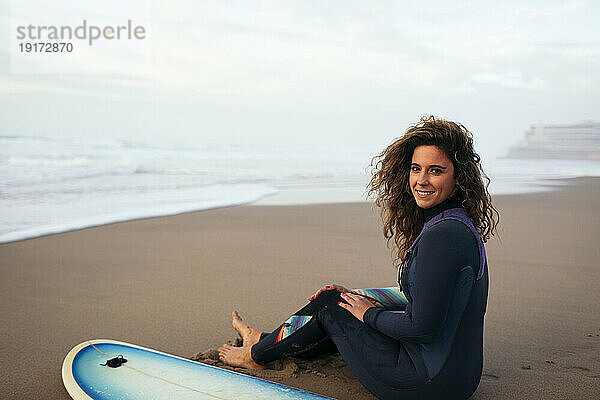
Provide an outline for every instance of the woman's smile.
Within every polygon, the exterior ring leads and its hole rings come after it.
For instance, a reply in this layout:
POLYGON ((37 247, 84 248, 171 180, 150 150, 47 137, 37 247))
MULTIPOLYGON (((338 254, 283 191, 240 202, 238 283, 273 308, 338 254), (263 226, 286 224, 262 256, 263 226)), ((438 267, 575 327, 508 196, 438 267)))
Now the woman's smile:
POLYGON ((422 198, 425 198, 433 194, 436 191, 424 191, 416 189, 417 190, 415 190, 418 196, 422 198))

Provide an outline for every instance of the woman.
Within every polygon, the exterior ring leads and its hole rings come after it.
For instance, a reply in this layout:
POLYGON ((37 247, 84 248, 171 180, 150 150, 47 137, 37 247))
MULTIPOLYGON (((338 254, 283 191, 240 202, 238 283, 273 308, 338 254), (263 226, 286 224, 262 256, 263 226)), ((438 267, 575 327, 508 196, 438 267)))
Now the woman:
POLYGON ((483 243, 494 233, 499 218, 482 178, 480 158, 473 148, 472 135, 464 126, 432 117, 424 117, 374 159, 374 172, 369 184, 369 194, 376 194, 375 204, 381 208, 384 236, 393 243, 395 262, 399 265, 398 282, 407 302, 404 312, 400 313, 377 307, 367 298, 338 285, 330 285, 320 289, 309 299, 310 303, 271 333, 261 333, 243 322, 237 313, 233 312, 233 325, 243 338, 243 347, 222 346, 219 350, 221 360, 227 364, 249 368, 262 368, 266 363, 286 356, 337 350, 362 384, 376 396, 383 399, 434 398, 468 398, 475 392, 481 376, 483 361, 483 324, 487 301, 488 283, 487 265, 483 243))

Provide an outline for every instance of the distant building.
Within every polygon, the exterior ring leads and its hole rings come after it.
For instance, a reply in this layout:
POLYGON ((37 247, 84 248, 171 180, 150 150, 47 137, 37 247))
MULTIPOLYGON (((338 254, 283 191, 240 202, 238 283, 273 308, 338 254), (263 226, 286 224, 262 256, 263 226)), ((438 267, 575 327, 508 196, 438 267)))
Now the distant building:
POLYGON ((549 158, 595 160, 600 160, 600 123, 590 121, 572 125, 535 125, 525 132, 525 137, 518 145, 510 148, 507 158, 549 158))

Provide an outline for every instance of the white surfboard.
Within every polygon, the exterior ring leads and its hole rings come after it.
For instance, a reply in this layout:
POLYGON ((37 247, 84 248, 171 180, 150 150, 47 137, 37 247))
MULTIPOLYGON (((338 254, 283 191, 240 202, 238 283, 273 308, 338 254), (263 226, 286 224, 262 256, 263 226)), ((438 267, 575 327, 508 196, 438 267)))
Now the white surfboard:
POLYGON ((140 346, 112 340, 101 340, 97 339, 84 342, 74 347, 67 355, 62 365, 62 376, 65 387, 71 397, 75 400, 108 400, 125 399, 129 400, 172 399, 202 399, 235 400, 258 399, 286 399, 290 400, 305 399, 315 400, 330 398, 298 389, 194 361, 140 346), (127 361, 123 363, 116 361, 117 367, 101 365, 120 356, 127 361))

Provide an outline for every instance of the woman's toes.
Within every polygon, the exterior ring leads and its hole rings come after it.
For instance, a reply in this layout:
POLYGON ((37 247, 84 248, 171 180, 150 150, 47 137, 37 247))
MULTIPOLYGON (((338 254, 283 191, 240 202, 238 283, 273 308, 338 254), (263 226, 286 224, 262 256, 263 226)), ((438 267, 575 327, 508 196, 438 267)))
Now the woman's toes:
POLYGON ((219 354, 222 355, 223 355, 229 352, 230 350, 229 345, 225 344, 218 349, 219 354))

